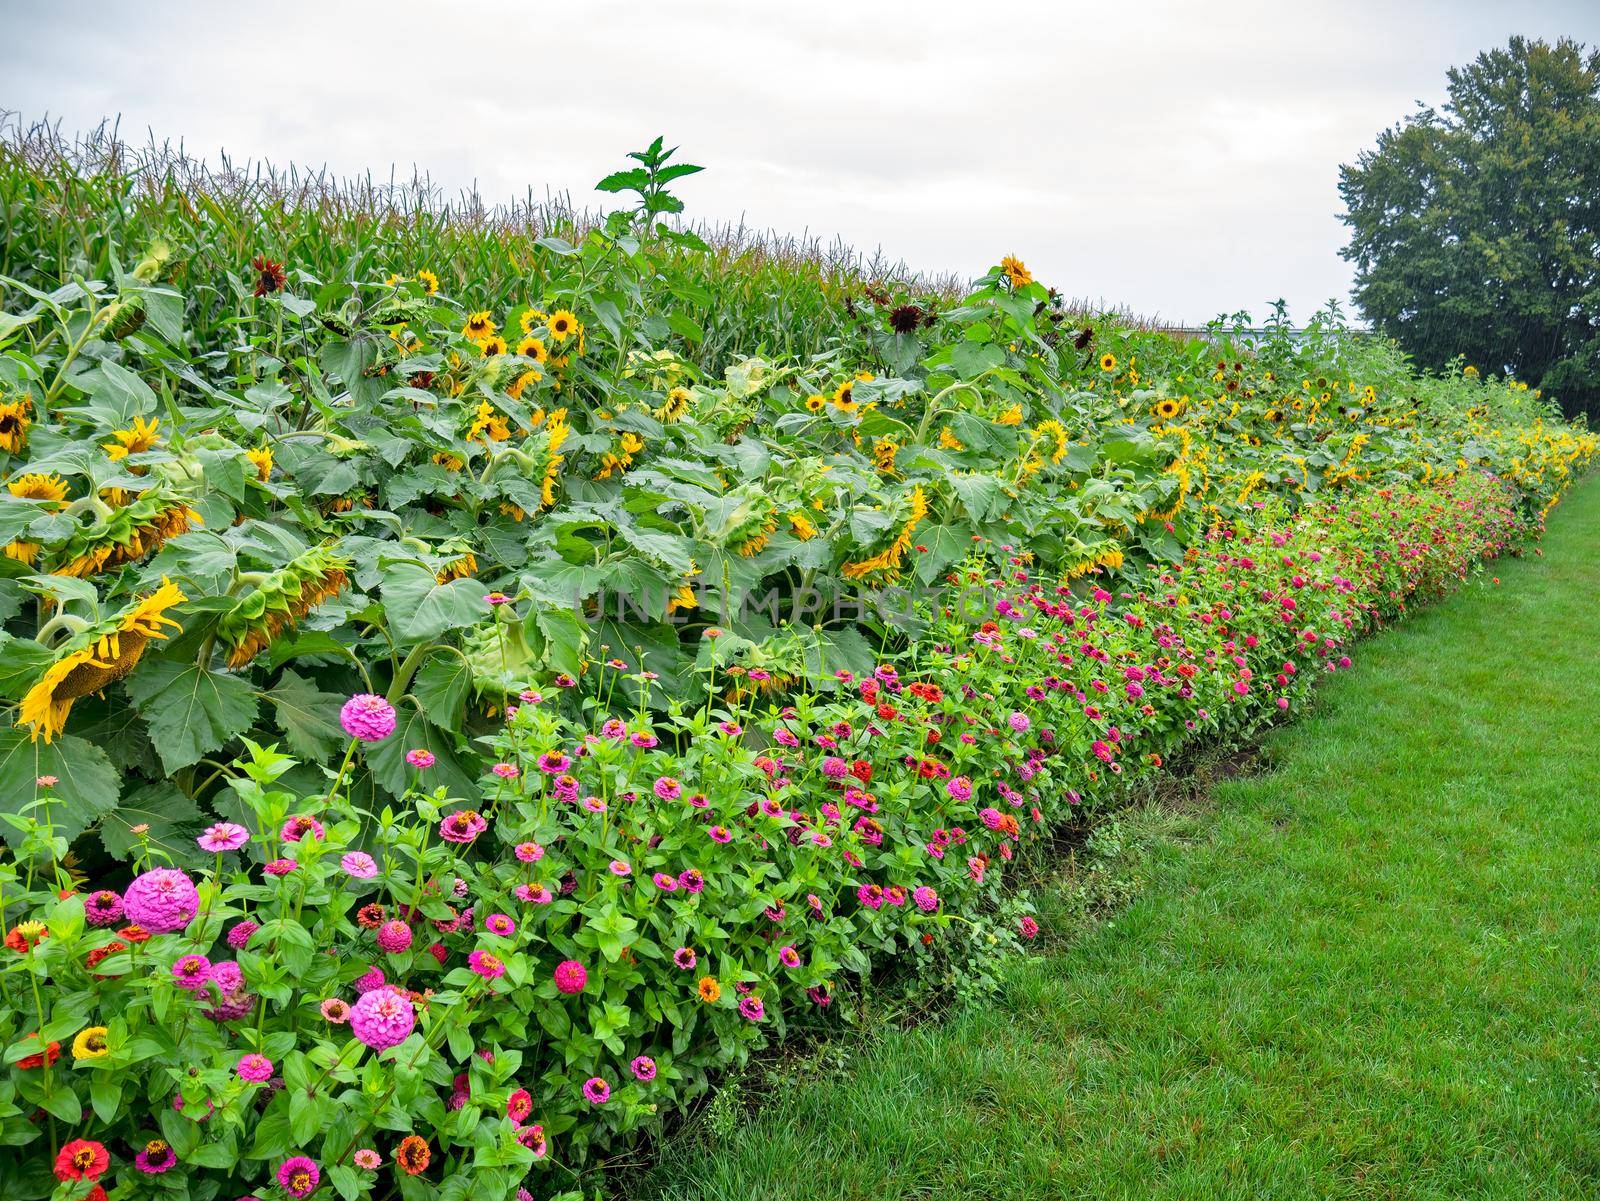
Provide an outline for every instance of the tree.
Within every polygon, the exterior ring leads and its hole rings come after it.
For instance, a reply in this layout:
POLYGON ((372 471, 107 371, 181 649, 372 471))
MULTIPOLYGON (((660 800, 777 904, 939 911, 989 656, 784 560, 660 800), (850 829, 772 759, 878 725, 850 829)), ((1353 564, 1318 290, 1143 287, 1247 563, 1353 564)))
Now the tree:
POLYGON ((1484 371, 1507 372, 1560 398, 1569 415, 1584 410, 1600 416, 1600 54, 1566 38, 1554 44, 1517 38, 1448 73, 1450 99, 1441 112, 1426 106, 1380 135, 1376 147, 1341 169, 1340 190, 1353 236, 1342 254, 1357 265, 1355 299, 1368 318, 1425 366, 1442 367, 1460 354, 1484 371))

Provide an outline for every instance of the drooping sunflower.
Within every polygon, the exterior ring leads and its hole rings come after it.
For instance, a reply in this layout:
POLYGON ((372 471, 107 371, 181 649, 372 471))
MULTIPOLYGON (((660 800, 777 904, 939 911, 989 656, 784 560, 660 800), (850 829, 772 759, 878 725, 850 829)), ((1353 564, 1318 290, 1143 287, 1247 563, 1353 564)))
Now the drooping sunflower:
POLYGON ((795 510, 787 515, 794 536, 802 541, 807 541, 816 536, 818 532, 818 528, 802 510, 795 510))
POLYGON ((520 400, 528 387, 538 384, 543 378, 543 372, 537 368, 531 368, 519 373, 506 388, 506 392, 514 399, 520 400))
POLYGON ((32 420, 32 403, 29 398, 0 403, 0 450, 13 454, 21 453, 26 444, 29 430, 32 420))
POLYGON ((543 462, 539 477, 542 504, 544 508, 551 508, 555 502, 554 491, 564 456, 560 450, 571 432, 566 423, 567 409, 556 409, 550 413, 544 431, 546 440, 543 462))
MULTIPOLYGON (((43 502, 46 511, 56 511, 65 506, 68 490, 66 482, 60 476, 29 473, 7 482, 7 488, 12 496, 20 499, 43 502)), ((29 565, 33 564, 42 548, 39 543, 17 540, 7 543, 3 552, 7 557, 29 565)))
POLYGON ((954 434, 950 427, 946 426, 941 429, 938 444, 939 448, 946 450, 958 452, 965 451, 966 447, 954 434))
POLYGON ((510 436, 509 424, 504 415, 498 413, 489 401, 481 401, 478 406, 473 420, 466 435, 466 441, 498 442, 507 440, 510 436))
POLYGON ((115 441, 103 446, 112 461, 119 461, 129 456, 151 450, 159 441, 160 418, 153 418, 148 421, 142 416, 136 416, 128 428, 114 431, 111 435, 115 441))
POLYGON ((579 331, 581 327, 575 314, 565 309, 558 309, 550 315, 546 324, 552 336, 559 341, 565 341, 579 331))
MULTIPOLYGON (((469 577, 475 575, 478 569, 478 564, 474 554, 465 548, 457 547, 461 552, 436 573, 436 578, 441 585, 457 579, 469 577)), ((446 547, 447 554, 453 548, 446 547)))
POLYGON ((229 649, 228 666, 234 670, 245 665, 308 614, 347 587, 350 562, 325 545, 308 550, 283 567, 254 578, 252 589, 239 597, 232 608, 220 617, 217 629, 218 642, 229 649))
POLYGON ((245 457, 256 467, 259 480, 263 482, 267 481, 271 475, 273 464, 273 453, 270 447, 264 446, 246 450, 245 457))
POLYGON ((52 549, 50 556, 52 574, 84 578, 135 561, 157 550, 167 541, 202 523, 200 514, 190 507, 186 500, 164 485, 157 485, 142 492, 125 505, 99 514, 92 523, 80 527, 62 544, 52 549))
POLYGON ((901 447, 893 439, 885 437, 874 440, 872 454, 875 469, 880 473, 892 475, 896 473, 896 457, 901 447))
POLYGON ((1050 460, 1053 465, 1059 465, 1066 455, 1070 446, 1070 440, 1064 427, 1059 421, 1051 419, 1040 423, 1034 432, 1036 438, 1047 437, 1051 440, 1050 460))
POLYGON ((1033 282, 1033 276, 1018 257, 1011 255, 1002 257, 1001 266, 1013 289, 1025 286, 1033 282))
POLYGON ((1024 417, 1022 406, 1018 403, 1013 403, 996 418, 997 423, 1006 426, 1019 426, 1024 417))
POLYGON ((474 312, 469 314, 462 330, 463 335, 472 341, 482 343, 495 336, 497 327, 488 310, 474 312))
POLYGON ((907 553, 911 550, 915 531, 930 510, 922 486, 918 484, 905 496, 906 516, 890 544, 876 553, 861 560, 845 563, 840 572, 846 579, 862 579, 876 575, 893 576, 901 570, 907 553))
POLYGON ((594 478, 599 479, 608 479, 614 474, 622 474, 631 466, 635 455, 642 450, 645 444, 643 438, 630 431, 624 431, 614 449, 603 453, 601 457, 601 467, 594 478))
POLYGON ((679 420, 687 413, 693 400, 693 393, 686 387, 674 387, 669 392, 663 404, 653 412, 653 416, 659 421, 670 424, 679 420))
POLYGON ((166 627, 182 630, 180 624, 165 614, 187 598, 166 577, 151 595, 133 602, 116 616, 91 624, 84 623, 56 652, 53 661, 42 671, 20 701, 17 723, 27 727, 34 742, 41 738, 48 744, 62 731, 74 702, 127 676, 139 662, 150 640, 168 638, 166 627))

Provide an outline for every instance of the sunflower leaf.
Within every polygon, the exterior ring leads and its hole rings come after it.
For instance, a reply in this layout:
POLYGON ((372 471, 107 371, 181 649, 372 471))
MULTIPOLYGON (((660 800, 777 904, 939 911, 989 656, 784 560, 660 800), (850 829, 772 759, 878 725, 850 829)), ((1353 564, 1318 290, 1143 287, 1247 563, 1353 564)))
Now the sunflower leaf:
POLYGON ((258 707, 257 696, 245 678, 211 671, 193 662, 156 659, 147 661, 127 680, 127 688, 149 725, 152 742, 167 773, 189 766, 254 725, 258 707))
POLYGON ((32 741, 27 730, 16 728, 0 731, 0 814, 16 816, 0 825, 0 835, 14 846, 21 842, 17 822, 30 817, 50 827, 55 837, 70 841, 101 816, 116 807, 120 791, 119 776, 104 751, 81 738, 66 735, 50 743, 32 741), (56 782, 48 788, 41 788, 36 781, 45 777, 55 777, 56 782))

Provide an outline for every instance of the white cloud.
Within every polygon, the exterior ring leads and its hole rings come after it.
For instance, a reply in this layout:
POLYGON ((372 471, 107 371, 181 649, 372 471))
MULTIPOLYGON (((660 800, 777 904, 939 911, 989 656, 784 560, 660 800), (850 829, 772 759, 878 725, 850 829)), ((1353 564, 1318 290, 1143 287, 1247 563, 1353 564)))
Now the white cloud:
POLYGON ((1354 2, 1322 6, 1269 3, 1092 5, 1024 0, 1007 5, 891 0, 611 2, 511 9, 402 0, 236 6, 155 0, 11 14, 5 21, 25 55, 11 67, 5 104, 79 128, 121 113, 125 132, 181 139, 193 151, 407 176, 414 163, 450 190, 476 184, 489 200, 568 190, 579 204, 600 202, 589 185, 659 131, 709 169, 681 185, 692 216, 844 238, 935 272, 977 273, 1008 251, 1023 254, 1038 275, 1066 291, 1191 321, 1286 296, 1299 316, 1348 289, 1336 171, 1418 101, 1442 98, 1446 68, 1515 33, 1600 42, 1600 11, 1585 3, 1495 4, 1354 2))

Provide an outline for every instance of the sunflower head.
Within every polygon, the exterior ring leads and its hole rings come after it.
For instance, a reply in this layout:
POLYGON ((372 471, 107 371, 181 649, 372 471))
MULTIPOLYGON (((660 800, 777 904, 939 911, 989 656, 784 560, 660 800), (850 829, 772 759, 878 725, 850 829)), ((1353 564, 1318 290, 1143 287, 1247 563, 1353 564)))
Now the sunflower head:
POLYGON ((493 337, 496 332, 496 325, 489 311, 485 310, 474 312, 469 314, 461 332, 471 341, 482 343, 493 337))
POLYGON ((167 627, 182 630, 178 622, 167 616, 167 611, 186 600, 184 594, 164 576, 161 585, 148 596, 131 603, 118 614, 83 628, 56 650, 54 659, 38 676, 19 704, 17 723, 29 727, 31 739, 51 742, 62 730, 75 700, 102 690, 132 672, 150 641, 168 638, 167 627))
POLYGON ((1033 277, 1022 261, 1017 256, 1007 255, 1001 259, 1001 268, 1013 289, 1023 287, 1033 282, 1033 277))
POLYGON ((1116 371, 1118 362, 1114 354, 1107 352, 1101 356, 1099 363, 1100 369, 1104 372, 1110 373, 1116 371))
POLYGON ((426 269, 419 269, 416 275, 417 280, 422 284, 426 295, 433 296, 438 292, 439 286, 438 278, 434 273, 426 269))
POLYGON ((253 589, 242 594, 230 609, 220 617, 217 629, 218 642, 229 649, 228 667, 241 668, 312 611, 346 588, 350 561, 324 545, 302 553, 288 564, 259 578, 253 589))
POLYGON ((273 465, 273 454, 270 447, 265 446, 246 450, 245 455, 249 462, 256 467, 259 480, 264 482, 269 479, 273 465))
POLYGON ((148 421, 142 416, 136 416, 128 428, 112 431, 113 442, 103 446, 112 461, 119 461, 131 455, 142 453, 155 447, 159 441, 159 418, 153 418, 148 421))
POLYGON ((575 314, 568 310, 558 309, 550 315, 546 324, 552 336, 559 341, 566 341, 581 329, 575 314))
POLYGON ((18 400, 0 402, 0 450, 14 454, 19 453, 25 447, 32 418, 32 401, 26 398, 18 400))

